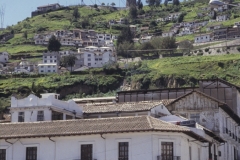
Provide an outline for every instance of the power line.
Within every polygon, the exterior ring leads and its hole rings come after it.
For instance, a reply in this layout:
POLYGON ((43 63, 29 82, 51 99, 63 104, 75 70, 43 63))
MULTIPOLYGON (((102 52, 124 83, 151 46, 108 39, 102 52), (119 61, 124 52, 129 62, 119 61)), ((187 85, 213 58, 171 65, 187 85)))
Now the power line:
POLYGON ((0 22, 1 28, 4 28, 4 23, 5 9, 5 5, 2 5, 0 8, 0 22))

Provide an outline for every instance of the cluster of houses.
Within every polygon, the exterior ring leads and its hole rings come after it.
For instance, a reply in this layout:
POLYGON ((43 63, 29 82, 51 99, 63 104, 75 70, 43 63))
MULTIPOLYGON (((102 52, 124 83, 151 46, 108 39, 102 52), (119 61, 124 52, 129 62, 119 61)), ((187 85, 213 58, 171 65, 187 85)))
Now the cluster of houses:
POLYGON ((90 47, 80 48, 79 47, 78 52, 69 51, 51 52, 43 53, 43 56, 42 63, 38 64, 38 73, 42 74, 51 73, 60 73, 59 67, 61 58, 64 58, 64 56, 74 55, 76 58, 74 66, 68 66, 67 69, 73 71, 81 71, 90 68, 100 68, 106 65, 112 64, 116 62, 117 60, 117 56, 113 48, 111 47, 102 47, 88 46, 90 47))
MULTIPOLYGON (((198 33, 199 34, 195 36, 194 42, 197 43, 202 43, 217 40, 229 38, 236 38, 240 36, 239 28, 239 22, 236 22, 233 27, 234 28, 228 28, 223 26, 221 23, 223 21, 229 20, 230 16, 225 12, 229 7, 229 5, 225 4, 222 6, 220 6, 213 8, 210 7, 200 8, 197 14, 200 17, 206 17, 204 16, 213 17, 214 17, 215 14, 215 19, 212 19, 208 21, 198 21, 186 22, 176 23, 169 29, 171 30, 162 33, 162 37, 166 37, 179 36, 189 35, 198 33), (200 34, 203 27, 206 27, 206 31, 207 33, 200 34)), ((172 13, 164 17, 157 19, 157 22, 163 22, 177 20, 182 13, 180 12, 176 12, 178 13, 172 13)))
POLYGON ((14 160, 23 159, 29 159, 33 160, 42 159, 54 159, 58 160, 62 159, 101 160, 111 160, 115 159, 124 160, 193 160, 207 160, 205 159, 224 160, 228 159, 235 160, 240 159, 240 88, 221 79, 213 79, 209 80, 199 80, 199 87, 178 88, 164 89, 122 91, 118 92, 116 97, 106 97, 94 98, 74 99, 67 101, 62 101, 57 98, 61 95, 48 93, 42 94, 41 98, 31 95, 22 99, 17 99, 14 95, 11 99, 10 115, 1 115, 0 126, 0 156, 2 160, 10 159, 14 160))
POLYGON ((71 30, 58 30, 54 32, 42 34, 36 34, 34 37, 34 41, 36 45, 47 45, 49 41, 50 38, 54 35, 60 42, 62 46, 74 46, 78 47, 97 46, 101 47, 99 46, 113 47, 113 39, 114 41, 117 37, 115 35, 102 33, 97 33, 93 30, 86 30, 75 29, 71 30))

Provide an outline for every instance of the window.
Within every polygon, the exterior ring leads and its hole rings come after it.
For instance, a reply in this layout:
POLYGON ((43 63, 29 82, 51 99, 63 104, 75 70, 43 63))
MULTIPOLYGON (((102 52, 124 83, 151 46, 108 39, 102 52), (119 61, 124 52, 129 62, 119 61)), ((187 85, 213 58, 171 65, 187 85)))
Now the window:
POLYGON ((6 160, 6 149, 0 149, 0 160, 6 160))
POLYGON ((44 68, 44 66, 41 66, 41 68, 44 68))
POLYGON ((88 63, 88 66, 91 66, 91 63, 88 63))
POLYGON ((54 61, 50 60, 51 63, 54 61))
POLYGON ((192 155, 191 150, 192 152, 191 147, 192 146, 189 146, 189 160, 192 160, 192 155))
POLYGON ((49 69, 51 66, 48 66, 49 69))
POLYGON ((81 145, 81 160, 92 160, 93 146, 92 144, 83 144, 85 145, 81 145))
POLYGON ((48 72, 51 72, 51 70, 48 70, 48 72))
POLYGON ((52 56, 49 57, 52 58, 52 56))
POLYGON ((26 150, 26 160, 37 160, 37 147, 27 147, 26 150))
POLYGON ((37 121, 44 121, 44 111, 38 111, 37 114, 37 121))
POLYGON ((52 111, 52 120, 63 120, 63 113, 55 112, 57 111, 52 111))
POLYGON ((53 61, 56 62, 56 60, 53 61))
POLYGON ((99 58, 99 61, 103 60, 101 59, 103 58, 99 58))
POLYGON ((161 142, 161 157, 162 159, 160 160, 168 160, 173 159, 173 142, 161 142))
POLYGON ((98 58, 95 58, 95 61, 98 61, 98 58))
POLYGON ((127 142, 119 142, 119 146, 118 150, 119 148, 118 160, 128 160, 129 148, 129 143, 127 142))
POLYGON ((44 63, 47 63, 47 60, 44 60, 44 63))
POLYGON ((88 61, 91 61, 91 58, 88 58, 88 61))
POLYGON ((91 54, 88 54, 88 57, 91 57, 91 54))
POLYGON ((41 72, 44 72, 42 69, 41 72))
POLYGON ((200 118, 200 114, 198 113, 194 114, 190 114, 190 119, 196 121, 194 122, 199 122, 200 118))
POLYGON ((18 122, 24 122, 24 112, 19 112, 18 115, 18 122))

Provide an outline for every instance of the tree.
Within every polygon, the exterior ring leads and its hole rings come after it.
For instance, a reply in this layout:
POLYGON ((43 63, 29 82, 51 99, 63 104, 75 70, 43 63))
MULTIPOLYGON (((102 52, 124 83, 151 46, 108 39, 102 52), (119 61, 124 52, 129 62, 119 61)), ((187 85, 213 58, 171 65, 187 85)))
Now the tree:
POLYGON ((75 62, 77 59, 75 55, 67 55, 69 56, 64 56, 61 60, 61 66, 68 67, 70 66, 71 67, 71 71, 72 73, 72 68, 75 64, 75 62))
POLYGON ((185 15, 185 14, 182 13, 182 15, 181 13, 177 20, 178 23, 181 23, 182 22, 185 15))
POLYGON ((101 3, 102 6, 105 6, 105 3, 101 3))
POLYGON ((168 4, 168 0, 165 0, 164 3, 165 6, 169 5, 168 4))
POLYGON ((116 5, 113 1, 111 4, 112 8, 113 7, 116 5))
POLYGON ((75 7, 73 13, 73 17, 76 19, 80 18, 80 14, 77 7, 75 7))
MULTIPOLYGON (((146 43, 142 43, 141 47, 140 45, 140 50, 151 50, 156 48, 152 45, 152 43, 151 42, 144 42, 146 43)), ((148 52, 148 55, 152 52, 150 51, 145 51, 148 52)))
POLYGON ((27 41, 28 35, 27 31, 26 30, 23 34, 23 39, 24 37, 27 41))
POLYGON ((133 19, 137 18, 137 10, 136 6, 132 6, 130 7, 129 16, 132 20, 133 19))
POLYGON ((98 8, 98 5, 96 4, 94 4, 94 8, 98 8))
POLYGON ((129 43, 128 41, 125 41, 123 42, 117 46, 117 54, 123 57, 129 57, 127 58, 134 57, 135 57, 137 53, 135 52, 132 53, 134 54, 129 54, 131 53, 127 51, 129 50, 133 50, 134 48, 134 47, 133 43, 129 43))
POLYGON ((180 49, 184 52, 189 52, 192 48, 193 50, 193 45, 190 41, 186 40, 185 40, 181 42, 180 42, 178 46, 179 48, 180 49))
POLYGON ((60 44, 59 39, 58 41, 54 35, 51 35, 53 36, 49 39, 48 46, 48 50, 51 51, 59 51, 61 47, 61 42, 60 44))
POLYGON ((143 6, 143 4, 141 0, 138 0, 137 2, 137 6, 139 10, 142 10, 143 6))
POLYGON ((130 29, 130 27, 127 27, 123 29, 118 37, 117 42, 117 46, 125 41, 127 41, 129 43, 133 43, 133 39, 132 41, 133 37, 133 35, 130 29))
POLYGON ((177 48, 176 41, 177 40, 173 37, 158 37, 153 39, 152 38, 151 42, 154 47, 154 48, 159 49, 173 49, 177 48))
POLYGON ((180 4, 179 0, 173 0, 173 5, 179 6, 178 5, 180 4))

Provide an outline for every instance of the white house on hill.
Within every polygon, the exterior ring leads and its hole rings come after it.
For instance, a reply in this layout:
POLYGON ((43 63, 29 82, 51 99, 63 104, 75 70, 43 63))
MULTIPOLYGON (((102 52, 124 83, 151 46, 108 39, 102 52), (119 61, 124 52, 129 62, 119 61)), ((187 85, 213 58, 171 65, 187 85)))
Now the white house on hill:
POLYGON ((89 67, 91 68, 104 67, 102 66, 110 63, 113 63, 118 60, 117 59, 116 55, 111 47, 99 47, 92 46, 88 47, 85 47, 83 51, 80 49, 79 48, 78 53, 83 57, 84 65, 89 67))
POLYGON ((9 59, 9 54, 6 52, 0 52, 0 63, 7 63, 9 59))
POLYGON ((40 74, 53 73, 58 73, 58 66, 60 62, 60 54, 57 52, 46 52, 48 53, 43 53, 43 60, 41 64, 38 64, 38 71, 40 74))

